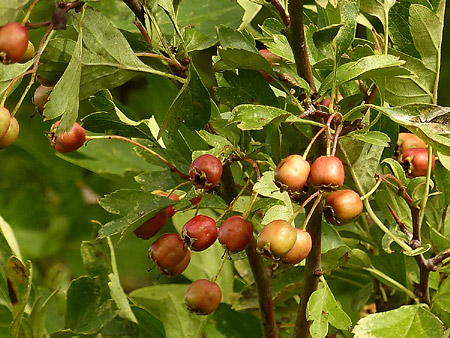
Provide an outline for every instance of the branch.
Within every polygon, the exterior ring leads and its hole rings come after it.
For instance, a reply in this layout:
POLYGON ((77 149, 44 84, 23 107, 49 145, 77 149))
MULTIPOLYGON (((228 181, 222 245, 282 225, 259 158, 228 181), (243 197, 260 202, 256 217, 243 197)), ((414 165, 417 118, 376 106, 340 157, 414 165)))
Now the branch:
POLYGON ((300 298, 300 302, 297 314, 297 317, 292 338, 305 338, 309 337, 309 331, 310 323, 306 318, 306 314, 307 304, 311 295, 318 287, 319 278, 322 274, 321 261, 321 232, 322 210, 321 204, 319 205, 314 212, 306 229, 311 236, 312 240, 312 247, 311 251, 307 257, 304 271, 305 273, 303 284, 303 290, 300 298))
POLYGON ((307 81, 311 89, 311 93, 315 94, 317 90, 316 89, 311 66, 309 60, 304 32, 303 17, 303 0, 288 0, 288 12, 291 19, 286 34, 286 36, 293 52, 297 68, 298 75, 307 81))
MULTIPOLYGON (((277 338, 277 328, 275 318, 274 307, 271 288, 271 270, 264 265, 261 255, 256 252, 256 240, 253 238, 246 250, 246 252, 255 281, 257 292, 263 330, 264 336, 266 338, 277 338)), ((222 176, 222 197, 227 203, 231 203, 231 202, 237 194, 235 187, 234 180, 229 165, 225 165, 222 176)))
POLYGON ((283 21, 286 26, 288 27, 290 23, 290 18, 285 9, 284 6, 280 0, 267 0, 275 6, 283 21))
POLYGON ((144 10, 142 5, 139 0, 123 0, 123 1, 133 12, 142 24, 146 25, 145 24, 145 19, 144 10))

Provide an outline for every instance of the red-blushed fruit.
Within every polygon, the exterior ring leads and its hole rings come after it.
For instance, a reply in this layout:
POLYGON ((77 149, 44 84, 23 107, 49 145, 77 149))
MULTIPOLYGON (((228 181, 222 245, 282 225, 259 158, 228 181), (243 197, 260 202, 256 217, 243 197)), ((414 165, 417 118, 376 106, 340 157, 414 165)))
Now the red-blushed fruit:
MULTIPOLYGON (((273 65, 278 62, 282 58, 277 55, 271 52, 267 49, 262 49, 258 52, 272 65, 273 65)), ((263 71, 260 71, 260 72, 268 82, 273 82, 274 80, 270 75, 263 71)))
POLYGON ((164 273, 168 269, 174 268, 178 264, 183 260, 188 253, 189 250, 182 239, 178 234, 174 233, 168 233, 161 236, 150 246, 149 251, 149 258, 153 260, 160 270, 164 273))
POLYGON ((65 132, 62 134, 56 134, 60 121, 57 121, 52 127, 49 135, 50 143, 54 149, 61 153, 65 153, 74 151, 78 149, 83 145, 86 140, 86 133, 83 127, 76 122, 74 124, 69 132, 65 132))
POLYGON ((310 235, 307 231, 300 229, 296 228, 297 238, 292 249, 285 254, 280 257, 281 261, 287 264, 295 264, 299 263, 306 258, 311 250, 312 246, 312 240, 310 235))
MULTIPOLYGON (((151 193, 159 196, 166 197, 167 197, 173 201, 177 201, 179 200, 179 196, 175 194, 170 194, 170 196, 168 196, 168 193, 160 190, 156 190, 151 193)), ((172 217, 176 212, 173 206, 171 206, 165 209, 168 217, 172 217)))
POLYGON ((362 213, 363 209, 363 204, 359 195, 359 194, 352 190, 348 189, 344 189, 336 191, 329 194, 325 200, 324 213, 326 220, 330 223, 336 225, 344 224, 352 221, 356 219, 362 213))
POLYGON ((288 222, 284 220, 274 220, 266 225, 261 231, 258 237, 257 242, 257 251, 264 254, 264 253, 274 257, 279 257, 285 254, 292 249, 294 245, 297 238, 297 233, 292 225, 288 222))
POLYGON ((169 267, 162 271, 163 274, 172 277, 182 274, 185 271, 189 264, 191 259, 191 252, 188 250, 186 254, 182 260, 177 264, 171 267, 169 267))
POLYGON ((194 185, 198 188, 204 189, 208 189, 212 188, 217 185, 221 178, 223 169, 221 161, 216 157, 207 153, 196 158, 192 163, 189 170, 189 175, 194 185))
POLYGON ((195 251, 201 251, 206 249, 212 245, 216 240, 218 236, 218 231, 217 226, 215 220, 208 216, 202 215, 197 215, 188 221, 183 227, 181 233, 183 239, 190 248, 195 251))
POLYGON ((326 190, 332 189, 336 189, 342 186, 344 182, 345 174, 344 168, 342 162, 338 157, 334 156, 321 156, 315 160, 311 167, 309 181, 314 187, 326 190))
POLYGON ((28 41, 28 45, 26 50, 24 54, 20 59, 18 62, 23 63, 25 63, 34 58, 34 57, 36 53, 34 45, 31 41, 28 41))
POLYGON ((6 133, 7 132, 11 122, 11 117, 10 113, 8 109, 4 107, 0 107, 0 138, 2 138, 6 133))
POLYGON ((34 104, 40 113, 44 112, 44 107, 47 102, 48 102, 49 96, 51 92, 53 89, 53 87, 49 87, 41 85, 34 91, 33 102, 34 104))
POLYGON ((167 221, 168 217, 167 212, 163 210, 142 224, 141 226, 134 230, 134 234, 138 237, 146 240, 154 236, 163 228, 167 221))
MULTIPOLYGON (((327 107, 328 109, 331 102, 331 96, 328 96, 323 102, 322 100, 322 105, 327 107)), ((338 95, 334 102, 336 103, 343 99, 343 96, 340 94, 338 94, 338 95)))
POLYGON ((19 23, 16 22, 12 22, 5 25, 0 28, 0 61, 5 64, 14 63, 20 60, 24 55, 27 49, 29 40, 28 32, 26 28, 19 23))
POLYGON ((251 222, 244 219, 242 216, 234 215, 225 220, 222 224, 219 229, 219 234, 218 238, 220 243, 228 250, 231 252, 238 252, 246 249, 251 240, 253 236, 253 226, 251 222))
POLYGON ((398 151, 401 155, 404 151, 411 149, 416 148, 423 148, 423 149, 427 148, 427 144, 421 139, 419 137, 412 133, 399 133, 397 144, 398 147, 398 151))
POLYGON ((15 117, 11 117, 10 122, 8 129, 4 135, 0 138, 0 149, 3 149, 9 146, 14 143, 14 142, 17 138, 19 133, 19 125, 17 120, 15 117))
MULTIPOLYGON (((412 177, 425 176, 427 172, 428 160, 428 150, 421 148, 412 148, 403 152, 402 157, 402 162, 404 163, 408 162, 409 164, 408 170, 407 174, 412 177)), ((432 153, 431 171, 433 171, 435 166, 435 157, 432 153)))
POLYGON ((205 279, 201 279, 195 281, 190 285, 185 294, 185 302, 188 310, 196 314, 201 315, 207 315, 215 311, 221 302, 222 294, 220 287, 214 282, 205 279))
POLYGON ((291 192, 299 192, 303 189, 307 182, 308 178, 310 174, 310 164, 301 156, 297 154, 293 154, 283 159, 278 165, 275 170, 274 177, 275 175, 275 181, 283 188, 285 188, 291 192))

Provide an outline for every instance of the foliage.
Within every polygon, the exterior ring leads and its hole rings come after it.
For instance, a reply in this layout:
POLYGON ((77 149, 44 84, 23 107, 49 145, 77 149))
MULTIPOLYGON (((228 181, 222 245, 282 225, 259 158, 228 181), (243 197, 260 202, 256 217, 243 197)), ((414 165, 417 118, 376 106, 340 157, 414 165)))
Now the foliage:
POLYGON ((441 337, 449 334, 450 320, 449 237, 450 171, 450 108, 437 104, 446 101, 437 85, 449 66, 442 60, 445 0, 415 1, 366 0, 266 1, 259 0, 105 1, 67 2, 63 7, 68 19, 66 29, 54 29, 54 1, 3 0, 0 6, 0 24, 24 20, 37 51, 34 59, 24 63, 0 64, 0 102, 19 118, 21 132, 14 145, 2 151, 2 172, 0 210, 0 336, 23 337, 303 337, 351 337, 441 337), (197 213, 213 217, 219 226, 226 217, 239 214, 253 223, 254 237, 245 251, 230 254, 217 242, 202 252, 193 251, 188 268, 177 277, 162 276, 147 254, 148 247, 163 233, 178 232, 197 213), (273 180, 277 165, 290 154, 301 154, 310 164, 321 155, 337 155, 345 166, 344 188, 358 192, 365 207, 360 217, 344 225, 330 225, 322 214, 323 202, 331 187, 308 187, 297 193, 273 180), (281 218, 309 231, 314 246, 306 261, 293 266, 280 263, 279 257, 268 258, 256 252, 255 240, 265 225, 281 218), (434 172, 429 164, 426 176, 410 177, 396 147, 399 132, 412 132, 425 141, 437 160, 434 172), (202 278, 216 281, 222 292, 222 303, 211 315, 199 316, 186 310, 184 295, 191 282, 202 278), (193 160, 205 153, 217 156, 223 165, 221 184, 208 190, 196 188, 189 180, 189 168, 193 160), (75 152, 55 155, 46 137, 51 123, 60 118, 59 132, 69 131, 76 120, 88 133, 86 144, 75 152), (157 235, 146 242, 132 235, 137 228, 172 205, 177 212, 157 235), (43 79, 55 83, 43 113, 29 120, 33 107, 28 90, 36 88, 43 79), (278 56, 271 62, 258 52, 265 47, 278 56), (169 199, 154 192, 176 193, 180 200, 169 199))

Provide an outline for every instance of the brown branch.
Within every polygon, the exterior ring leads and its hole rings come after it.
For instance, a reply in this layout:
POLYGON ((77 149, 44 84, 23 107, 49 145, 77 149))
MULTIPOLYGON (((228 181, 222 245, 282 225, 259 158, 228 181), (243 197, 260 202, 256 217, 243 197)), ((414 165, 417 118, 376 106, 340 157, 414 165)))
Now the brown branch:
POLYGON ((246 250, 247 255, 255 280, 257 289, 259 305, 264 336, 266 338, 277 338, 277 328, 275 318, 274 307, 271 288, 271 275, 272 273, 270 269, 264 265, 261 255, 256 252, 256 242, 253 238, 246 250))
POLYGON ((398 216, 393 208, 387 203, 386 204, 386 205, 394 218, 400 229, 407 237, 409 243, 412 239, 412 235, 408 230, 404 222, 400 220, 399 216, 398 216))
MULTIPOLYGON (((255 281, 257 292, 263 330, 264 336, 266 338, 277 338, 277 328, 275 318, 274 307, 271 288, 271 270, 264 265, 261 255, 256 252, 256 242, 253 238, 246 250, 246 252, 255 281)), ((235 188, 234 180, 231 171, 230 166, 226 164, 224 167, 221 180, 222 182, 222 198, 229 204, 237 195, 235 188)))
POLYGON ((437 269, 437 265, 441 263, 446 259, 450 257, 450 249, 448 249, 446 250, 434 257, 428 260, 431 266, 429 267, 433 270, 431 271, 436 271, 437 269))
POLYGON ((316 290, 318 286, 319 278, 322 274, 321 265, 321 232, 322 210, 321 204, 319 205, 314 212, 306 229, 311 236, 312 240, 312 247, 311 251, 307 257, 304 271, 305 273, 303 284, 303 289, 300 300, 293 336, 293 338, 305 338, 309 337, 309 331, 310 323, 307 319, 307 315, 306 311, 308 302, 312 293, 316 290))
POLYGON ((143 26, 139 21, 137 16, 135 16, 134 24, 139 30, 142 36, 143 36, 147 43, 151 45, 151 39, 148 33, 143 26))
POLYGON ((286 34, 286 36, 293 52, 298 75, 308 82, 311 89, 311 94, 315 94, 317 90, 316 89, 313 74, 308 55, 304 30, 303 19, 303 0, 288 0, 288 12, 291 19, 286 34))
POLYGON ((134 13, 141 23, 145 25, 145 20, 144 9, 140 1, 138 0, 123 0, 123 1, 133 12, 134 13))
POLYGON ((268 0, 270 3, 274 5, 278 12, 284 24, 288 27, 290 23, 290 18, 288 14, 286 12, 286 8, 285 10, 284 6, 280 0, 268 0))

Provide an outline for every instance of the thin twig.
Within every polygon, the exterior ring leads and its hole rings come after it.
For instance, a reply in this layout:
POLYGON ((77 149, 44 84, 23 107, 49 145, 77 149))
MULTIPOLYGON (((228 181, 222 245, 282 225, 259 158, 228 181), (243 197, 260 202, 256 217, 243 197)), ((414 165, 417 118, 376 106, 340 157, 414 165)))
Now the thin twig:
POLYGON ((144 9, 140 1, 138 0, 123 0, 123 1, 133 12, 134 13, 141 23, 145 25, 145 20, 144 9))

